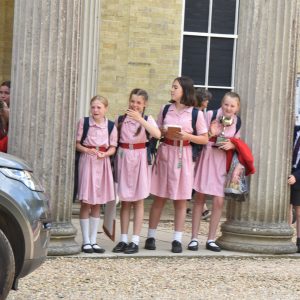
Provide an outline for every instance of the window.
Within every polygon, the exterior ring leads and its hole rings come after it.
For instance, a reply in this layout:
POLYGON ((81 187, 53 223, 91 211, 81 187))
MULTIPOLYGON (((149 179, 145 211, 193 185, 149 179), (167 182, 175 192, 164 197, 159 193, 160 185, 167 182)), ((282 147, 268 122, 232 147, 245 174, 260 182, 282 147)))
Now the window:
POLYGON ((210 101, 209 109, 219 108, 222 97, 226 92, 234 89, 234 73, 237 36, 238 8, 240 0, 185 0, 183 3, 183 19, 181 57, 180 70, 179 74, 191 77, 195 83, 195 87, 204 87, 212 92, 214 101, 210 101))

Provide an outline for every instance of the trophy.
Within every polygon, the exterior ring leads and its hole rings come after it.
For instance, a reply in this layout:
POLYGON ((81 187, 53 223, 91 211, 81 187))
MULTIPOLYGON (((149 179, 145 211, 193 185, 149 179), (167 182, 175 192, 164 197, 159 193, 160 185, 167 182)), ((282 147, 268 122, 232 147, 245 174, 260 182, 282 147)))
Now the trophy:
POLYGON ((222 116, 219 120, 223 127, 222 131, 219 136, 217 136, 216 142, 215 144, 217 147, 223 145, 219 143, 226 142, 229 140, 225 137, 225 128, 232 125, 233 123, 233 118, 231 117, 222 116))

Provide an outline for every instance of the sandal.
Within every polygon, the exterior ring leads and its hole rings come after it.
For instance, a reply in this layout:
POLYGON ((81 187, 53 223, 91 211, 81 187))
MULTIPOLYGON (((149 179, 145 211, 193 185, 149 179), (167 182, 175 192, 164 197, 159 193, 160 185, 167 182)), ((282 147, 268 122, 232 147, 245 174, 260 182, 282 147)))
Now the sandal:
POLYGON ((188 245, 188 250, 195 251, 197 251, 198 250, 199 244, 197 240, 191 240, 191 241, 188 245))
POLYGON ((92 247, 92 251, 96 253, 104 253, 105 251, 106 250, 102 248, 97 244, 93 244, 91 245, 92 247))
POLYGON ((92 253, 94 252, 91 244, 89 243, 85 244, 83 244, 81 248, 82 252, 87 253, 92 253))

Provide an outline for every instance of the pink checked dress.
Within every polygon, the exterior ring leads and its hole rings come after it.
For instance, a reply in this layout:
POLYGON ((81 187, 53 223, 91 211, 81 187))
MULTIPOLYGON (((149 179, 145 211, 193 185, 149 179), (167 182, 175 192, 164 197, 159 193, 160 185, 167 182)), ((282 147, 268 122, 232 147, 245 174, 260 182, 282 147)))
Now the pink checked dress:
MULTIPOLYGON (((91 205, 100 204, 104 204, 115 199, 114 184, 109 156, 103 159, 99 159, 94 155, 90 155, 85 153, 81 153, 79 164, 78 199, 91 205)), ((89 128, 87 137, 83 143, 83 145, 90 146, 103 146, 107 148, 110 146, 117 146, 117 130, 114 126, 109 139, 108 132, 108 120, 99 125, 94 122, 93 118, 90 117, 89 122, 89 128)), ((80 141, 83 131, 83 117, 78 123, 76 141, 80 141)))
MULTIPOLYGON (((118 148, 116 159, 117 159, 117 166, 118 194, 121 201, 135 201, 143 199, 149 196, 151 177, 151 166, 148 165, 147 156, 147 148, 139 149, 126 149, 119 147, 118 148)), ((146 130, 142 127, 140 132, 136 137, 135 134, 140 126, 140 123, 128 117, 126 117, 122 125, 120 135, 119 143, 134 144, 147 142, 146 130)), ((150 116, 148 116, 147 122, 152 125, 157 127, 155 120, 150 116)), ((116 119, 116 126, 118 122, 118 119, 116 119)))
MULTIPOLYGON (((158 148, 156 162, 153 167, 150 193, 160 197, 176 200, 191 199, 192 188, 194 176, 194 171, 192 157, 192 149, 191 145, 185 146, 183 147, 182 158, 182 166, 180 167, 179 151, 181 147, 166 144, 162 142, 158 148)), ((166 125, 181 125, 183 130, 189 133, 193 133, 192 122, 192 111, 193 107, 187 107, 181 111, 177 111, 175 105, 171 104, 166 115, 164 121, 162 117, 163 107, 162 107, 158 117, 157 123, 159 127, 166 125)), ((199 111, 196 126, 197 134, 200 135, 207 132, 207 128, 202 111, 199 111)))
MULTIPOLYGON (((203 147, 200 157, 196 164, 195 169, 195 177, 194 184, 193 188, 198 192, 205 194, 216 196, 224 197, 224 187, 227 173, 226 170, 226 151, 211 146, 215 144, 212 142, 208 142, 208 144, 203 147)), ((233 124, 225 129, 225 137, 229 138, 234 136, 238 139, 240 136, 240 131, 235 134, 236 130, 237 118, 235 115, 233 124)), ((209 127, 211 122, 213 111, 208 111, 206 114, 207 127, 209 127)), ((222 117, 222 109, 220 108, 217 113, 216 119, 218 120, 221 115, 222 117)), ((220 131, 221 133, 221 126, 220 131)))

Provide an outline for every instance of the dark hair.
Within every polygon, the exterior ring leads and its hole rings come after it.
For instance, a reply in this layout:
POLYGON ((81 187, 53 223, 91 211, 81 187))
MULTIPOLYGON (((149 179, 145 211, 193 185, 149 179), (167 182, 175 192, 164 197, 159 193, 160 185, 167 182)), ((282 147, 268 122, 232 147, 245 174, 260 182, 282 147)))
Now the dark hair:
POLYGON ((2 115, 4 110, 4 104, 5 102, 1 100, 0 101, 0 138, 2 138, 6 136, 7 134, 7 130, 6 125, 4 119, 2 115))
MULTIPOLYGON (((174 79, 173 84, 175 81, 179 81, 178 82, 182 88, 183 92, 183 95, 181 100, 180 103, 185 105, 188 106, 194 106, 196 101, 195 96, 195 92, 194 83, 192 79, 186 76, 182 76, 174 79)), ((174 103, 173 99, 169 102, 174 103)))
POLYGON ((129 102, 133 94, 134 95, 141 96, 146 100, 144 101, 148 101, 148 94, 145 90, 138 88, 136 88, 132 90, 129 96, 129 102))
MULTIPOLYGON (((129 96, 129 102, 133 95, 142 96, 146 102, 147 100, 148 102, 148 94, 145 90, 138 88, 136 88, 132 90, 129 96)), ((121 129, 124 121, 127 116, 128 115, 124 114, 121 119, 117 127, 119 135, 120 138, 120 135, 121 129)), ((134 136, 136 136, 141 132, 142 126, 139 126, 139 127, 136 132, 134 136)), ((144 117, 145 107, 142 113, 143 118, 144 117)))
POLYGON ((3 82, 2 82, 0 86, 7 86, 10 90, 11 85, 11 81, 5 81, 3 82))
POLYGON ((203 101, 209 100, 209 102, 212 98, 212 95, 210 91, 209 91, 204 88, 198 88, 195 90, 196 106, 199 107, 201 106, 203 101))

